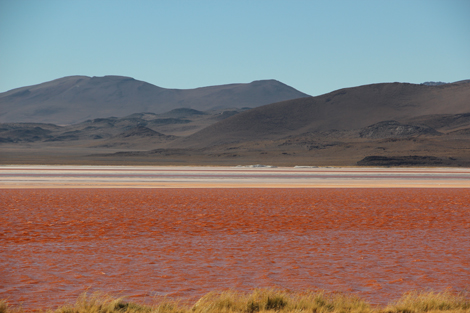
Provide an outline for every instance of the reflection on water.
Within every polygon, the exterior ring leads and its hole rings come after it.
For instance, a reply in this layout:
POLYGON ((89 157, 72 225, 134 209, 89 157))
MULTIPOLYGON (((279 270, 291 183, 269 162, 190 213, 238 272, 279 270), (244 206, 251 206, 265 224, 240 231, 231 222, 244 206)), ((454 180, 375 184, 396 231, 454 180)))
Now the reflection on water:
POLYGON ((294 290, 311 289, 337 290, 357 294, 375 303, 385 303, 412 289, 427 289, 442 290, 449 287, 459 290, 470 286, 470 191, 466 189, 64 189, 0 190, 1 212, 0 241, 0 298, 9 298, 11 303, 23 303, 26 308, 54 307, 74 300, 81 292, 99 290, 118 295, 125 295, 139 302, 150 301, 155 294, 193 299, 209 291, 231 288, 244 291, 252 288, 275 286, 294 290))

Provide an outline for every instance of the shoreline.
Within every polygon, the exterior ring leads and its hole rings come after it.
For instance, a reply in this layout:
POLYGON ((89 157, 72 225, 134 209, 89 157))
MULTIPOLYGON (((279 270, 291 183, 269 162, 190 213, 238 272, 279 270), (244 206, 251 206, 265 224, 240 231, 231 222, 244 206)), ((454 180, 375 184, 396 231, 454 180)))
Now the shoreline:
POLYGON ((466 168, 381 168, 335 167, 273 167, 263 166, 239 167, 173 166, 69 166, 31 165, 27 166, 10 165, 0 167, 0 189, 61 188, 470 188, 470 169, 466 168))

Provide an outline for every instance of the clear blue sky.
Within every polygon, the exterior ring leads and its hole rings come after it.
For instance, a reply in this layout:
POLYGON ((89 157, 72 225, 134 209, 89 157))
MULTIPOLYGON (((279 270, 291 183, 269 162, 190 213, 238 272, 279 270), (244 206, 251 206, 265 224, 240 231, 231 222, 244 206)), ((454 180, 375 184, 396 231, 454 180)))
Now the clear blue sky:
POLYGON ((171 0, 110 0, 0 0, 0 92, 71 75, 101 76, 108 75, 130 76, 166 88, 188 88, 231 83, 244 83, 262 79, 276 79, 310 95, 318 95, 340 88, 380 82, 393 82, 456 81, 470 78, 470 0, 346 0, 342 1, 262 0, 189 0, 185 1, 171 0))

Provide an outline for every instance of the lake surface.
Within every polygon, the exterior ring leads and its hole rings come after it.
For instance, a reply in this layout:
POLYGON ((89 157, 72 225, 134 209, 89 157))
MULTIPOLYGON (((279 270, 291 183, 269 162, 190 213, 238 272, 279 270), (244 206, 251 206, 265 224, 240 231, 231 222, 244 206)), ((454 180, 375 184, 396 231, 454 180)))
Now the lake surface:
POLYGON ((332 188, 328 189, 254 188, 104 189, 0 189, 0 298, 7 298, 13 304, 23 303, 24 308, 52 308, 74 300, 83 292, 103 291, 116 295, 124 295, 135 301, 148 302, 156 295, 194 299, 212 290, 234 289, 244 291, 257 287, 276 287, 294 290, 323 289, 357 294, 374 303, 385 303, 412 289, 461 290, 470 286, 470 189, 448 188, 332 188))

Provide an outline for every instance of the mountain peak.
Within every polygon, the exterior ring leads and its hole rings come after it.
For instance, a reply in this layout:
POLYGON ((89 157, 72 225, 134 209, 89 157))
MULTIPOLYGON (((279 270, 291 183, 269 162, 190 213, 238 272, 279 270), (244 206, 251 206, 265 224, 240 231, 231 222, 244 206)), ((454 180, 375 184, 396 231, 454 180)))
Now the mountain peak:
POLYGON ((131 77, 114 75, 107 75, 103 76, 94 76, 90 78, 93 79, 102 80, 115 81, 124 81, 128 80, 135 81, 135 79, 131 77))
POLYGON ((255 81, 249 84, 234 84, 204 87, 192 89, 165 89, 131 77, 112 75, 105 76, 68 76, 33 86, 23 87, 0 94, 0 122, 40 122, 64 124, 72 124, 91 119, 112 116, 120 117, 142 112, 161 113, 168 112, 174 109, 185 108, 199 111, 216 110, 231 108, 256 107, 270 103, 309 96, 275 80, 265 80, 255 81))

